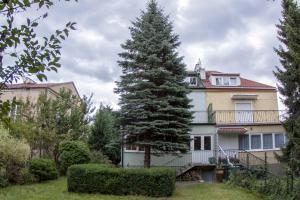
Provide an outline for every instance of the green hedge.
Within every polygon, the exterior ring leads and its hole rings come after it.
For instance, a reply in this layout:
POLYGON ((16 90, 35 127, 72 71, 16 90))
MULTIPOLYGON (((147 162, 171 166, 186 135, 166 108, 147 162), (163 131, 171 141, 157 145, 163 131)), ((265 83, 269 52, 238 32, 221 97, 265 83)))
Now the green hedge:
POLYGON ((35 159, 30 162, 29 171, 30 173, 34 175, 35 179, 36 177, 38 181, 52 180, 58 178, 58 174, 54 161, 50 159, 35 159))
POLYGON ((132 169, 114 168, 108 167, 104 165, 92 164, 84 164, 80 165, 74 165, 70 167, 69 166, 67 178, 68 187, 68 191, 73 192, 96 193, 120 195, 142 195, 158 197, 171 196, 175 188, 175 178, 176 180, 175 170, 166 168, 137 169, 132 169))

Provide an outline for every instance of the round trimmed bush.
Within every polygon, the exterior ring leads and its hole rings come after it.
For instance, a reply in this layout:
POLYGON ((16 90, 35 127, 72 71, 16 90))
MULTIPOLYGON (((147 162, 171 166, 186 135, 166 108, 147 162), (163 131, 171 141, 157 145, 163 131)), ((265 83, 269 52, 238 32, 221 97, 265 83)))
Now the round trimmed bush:
POLYGON ((72 165, 77 164, 82 164, 89 163, 90 159, 90 151, 87 145, 84 143, 80 141, 63 141, 65 142, 61 142, 59 146, 59 151, 60 157, 59 155, 60 167, 60 171, 62 174, 66 174, 67 169, 72 165))
POLYGON ((54 161, 50 159, 35 159, 30 162, 29 171, 32 174, 36 177, 38 181, 52 180, 58 178, 58 175, 54 161))

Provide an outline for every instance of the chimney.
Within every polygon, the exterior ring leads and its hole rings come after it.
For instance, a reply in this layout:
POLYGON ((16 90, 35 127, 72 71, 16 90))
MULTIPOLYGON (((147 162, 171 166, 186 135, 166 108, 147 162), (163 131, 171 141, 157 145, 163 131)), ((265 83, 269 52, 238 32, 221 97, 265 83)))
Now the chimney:
POLYGON ((198 73, 196 74, 199 74, 201 79, 203 80, 206 79, 205 68, 202 68, 202 64, 200 58, 199 58, 198 62, 195 66, 194 71, 198 73))

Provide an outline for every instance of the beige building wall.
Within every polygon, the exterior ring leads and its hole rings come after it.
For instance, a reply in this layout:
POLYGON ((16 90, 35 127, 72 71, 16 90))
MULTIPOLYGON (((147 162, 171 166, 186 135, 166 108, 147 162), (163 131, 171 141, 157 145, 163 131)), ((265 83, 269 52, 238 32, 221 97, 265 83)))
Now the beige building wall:
POLYGON ((54 86, 51 86, 51 89, 58 93, 59 93, 60 89, 64 88, 72 91, 72 94, 77 96, 80 97, 77 90, 76 89, 73 83, 72 82, 68 82, 68 83, 59 84, 54 86))
POLYGON ((32 102, 37 102, 39 95, 42 93, 48 92, 48 96, 51 98, 55 98, 56 96, 53 92, 49 92, 46 88, 36 88, 32 89, 17 89, 5 90, 1 95, 1 100, 5 101, 8 100, 12 100, 15 96, 17 100, 21 100, 26 101, 27 99, 27 98, 32 102))
POLYGON ((234 89, 230 90, 224 90, 226 89, 218 90, 208 89, 206 93, 206 101, 207 105, 206 107, 210 104, 214 105, 213 106, 213 110, 235 110, 235 102, 246 101, 250 101, 252 104, 252 110, 278 110, 277 92, 274 90, 251 90, 235 91, 234 89), (232 95, 258 95, 256 100, 232 100, 232 95))

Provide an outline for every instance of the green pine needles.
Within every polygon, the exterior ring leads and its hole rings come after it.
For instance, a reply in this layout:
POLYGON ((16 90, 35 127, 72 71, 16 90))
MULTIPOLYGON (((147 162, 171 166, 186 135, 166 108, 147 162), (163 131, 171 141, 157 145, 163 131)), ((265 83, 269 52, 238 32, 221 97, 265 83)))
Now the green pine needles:
POLYGON ((190 128, 189 126, 192 119, 192 114, 189 110, 190 106, 187 96, 189 92, 187 85, 184 81, 186 74, 186 69, 183 62, 183 58, 178 55, 177 49, 180 44, 178 35, 173 33, 173 28, 168 16, 164 15, 163 10, 159 8, 156 1, 152 0, 148 3, 146 11, 142 11, 141 15, 133 24, 130 28, 131 38, 121 45, 124 51, 118 55, 122 58, 118 62, 122 70, 123 74, 117 85, 116 93, 120 94, 121 117, 123 133, 127 144, 135 144, 145 149, 145 167, 150 167, 150 152, 178 153, 178 152, 187 152, 190 139, 189 134, 190 128))
POLYGON ((282 95, 284 97, 283 102, 287 108, 288 117, 284 123, 284 126, 288 134, 288 142, 285 148, 283 148, 283 156, 280 157, 281 161, 288 163, 288 172, 291 177, 291 188, 293 188, 293 176, 300 176, 300 9, 295 0, 282 0, 282 5, 283 9, 282 14, 282 19, 277 27, 279 28, 278 37, 284 47, 281 46, 277 49, 274 50, 279 56, 282 69, 277 67, 275 74, 280 84, 279 87, 279 91, 282 95))

